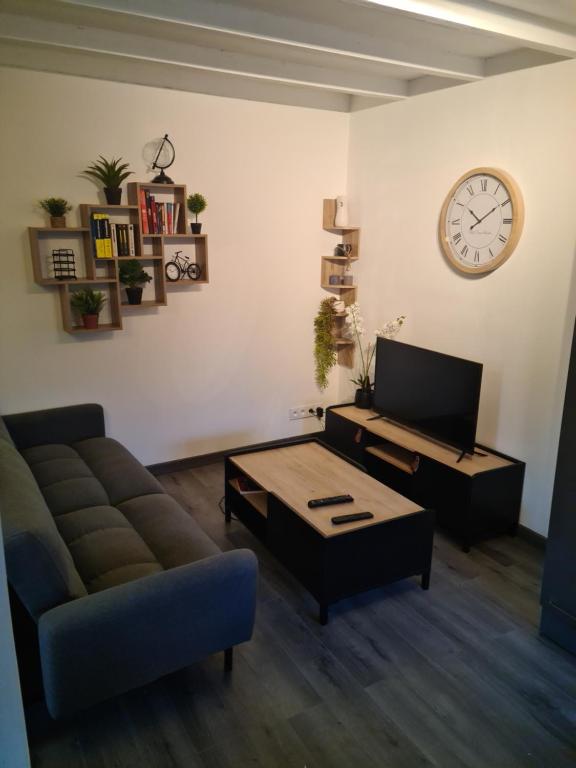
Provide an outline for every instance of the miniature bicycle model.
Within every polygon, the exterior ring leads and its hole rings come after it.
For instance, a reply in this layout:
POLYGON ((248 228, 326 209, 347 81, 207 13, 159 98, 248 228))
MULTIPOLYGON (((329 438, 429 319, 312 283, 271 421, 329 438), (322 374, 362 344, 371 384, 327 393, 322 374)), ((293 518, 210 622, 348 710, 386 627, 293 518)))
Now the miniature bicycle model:
POLYGON ((199 264, 193 262, 185 255, 181 256, 182 251, 175 251, 174 259, 166 263, 165 268, 165 272, 167 280, 172 282, 184 279, 186 276, 192 280, 196 280, 200 277, 202 270, 199 264))

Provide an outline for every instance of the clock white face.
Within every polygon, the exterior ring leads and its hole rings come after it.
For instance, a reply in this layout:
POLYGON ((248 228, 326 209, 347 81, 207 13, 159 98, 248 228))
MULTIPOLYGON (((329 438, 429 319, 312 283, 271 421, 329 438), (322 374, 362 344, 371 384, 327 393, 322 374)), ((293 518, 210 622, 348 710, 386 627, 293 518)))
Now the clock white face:
POLYGON ((444 251, 455 266, 464 272, 487 272, 499 266, 512 251, 517 243, 523 220, 519 196, 510 179, 503 178, 503 174, 493 175, 490 169, 476 169, 483 172, 471 172, 457 182, 445 202, 441 223, 441 238, 444 251))

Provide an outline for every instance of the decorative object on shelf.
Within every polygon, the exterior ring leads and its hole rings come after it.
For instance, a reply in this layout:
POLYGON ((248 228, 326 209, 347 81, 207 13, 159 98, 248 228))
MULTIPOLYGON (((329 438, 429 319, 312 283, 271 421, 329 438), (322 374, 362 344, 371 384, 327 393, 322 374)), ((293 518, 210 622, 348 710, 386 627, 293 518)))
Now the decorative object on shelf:
POLYGON ((190 262, 189 257, 180 255, 183 252, 180 250, 175 252, 173 260, 166 263, 165 270, 166 277, 169 281, 173 282, 181 280, 187 277, 192 280, 197 280, 200 276, 202 271, 200 265, 194 262, 190 262))
POLYGON ((85 329, 93 330, 98 328, 99 315, 106 301, 106 298, 103 292, 90 289, 73 291, 70 302, 71 306, 81 315, 85 329))
POLYGON ((198 215, 204 211, 207 206, 207 202, 204 196, 199 193, 195 193, 188 196, 187 203, 188 210, 195 215, 195 222, 190 225, 193 234, 200 234, 202 224, 198 222, 198 215))
POLYGON ((333 307, 336 314, 337 313, 342 313, 344 312, 346 307, 345 302, 341 299, 334 299, 333 307))
MULTIPOLYGON (((360 369, 358 377, 350 381, 358 386, 355 395, 355 405, 360 408, 367 409, 372 406, 372 383, 370 379, 372 364, 377 344, 370 342, 363 349, 362 338, 365 332, 364 321, 360 313, 359 303, 355 302, 346 308, 347 317, 345 321, 349 334, 354 340, 358 347, 360 355, 360 369)), ((389 339, 393 339, 398 333, 406 320, 406 316, 399 316, 394 320, 386 322, 381 328, 375 331, 375 335, 389 339)))
POLYGON ((329 285, 333 285, 337 286, 341 285, 342 277, 339 275, 334 274, 329 276, 329 285))
POLYGON ((328 385, 328 374, 331 369, 337 362, 337 357, 334 345, 333 331, 334 313, 334 305, 335 299, 331 297, 322 300, 318 312, 314 321, 315 341, 314 351, 315 367, 315 379, 319 389, 324 390, 328 385))
POLYGON ((439 238, 442 249, 449 262, 458 270, 466 274, 482 274, 495 270, 511 255, 519 241, 523 226, 524 212, 522 197, 518 186, 508 174, 500 170, 487 167, 480 167, 468 171, 455 182, 444 201, 439 220, 439 238))
POLYGON ((122 190, 120 185, 128 176, 134 173, 128 170, 130 164, 126 163, 119 164, 122 158, 106 160, 101 154, 98 160, 92 163, 82 174, 91 178, 91 179, 101 183, 104 189, 106 200, 109 205, 119 205, 121 201, 122 190))
POLYGON ((119 280, 125 287, 127 297, 129 305, 139 305, 142 301, 143 285, 151 281, 152 277, 143 268, 141 263, 136 259, 121 262, 119 269, 119 280))
POLYGON ((152 179, 152 183, 157 184, 174 184, 173 180, 165 174, 165 169, 169 168, 175 162, 175 149, 173 144, 166 133, 163 138, 159 138, 151 141, 144 148, 144 157, 151 171, 160 169, 160 173, 152 179))
POLYGON ((53 278, 57 280, 77 280, 75 262, 75 255, 72 249, 59 248, 61 249, 52 249, 50 268, 53 278))
POLYGON ((341 243, 337 244, 334 250, 334 256, 339 258, 343 257, 350 258, 352 253, 352 243, 341 243))
POLYGON ((63 198, 56 198, 52 197, 41 200, 39 202, 40 207, 50 215, 51 228, 66 228, 66 221, 65 214, 72 210, 72 206, 63 198))
POLYGON ((337 196, 336 199, 336 210, 334 224, 335 228, 342 228, 347 226, 348 220, 347 202, 345 196, 337 196))

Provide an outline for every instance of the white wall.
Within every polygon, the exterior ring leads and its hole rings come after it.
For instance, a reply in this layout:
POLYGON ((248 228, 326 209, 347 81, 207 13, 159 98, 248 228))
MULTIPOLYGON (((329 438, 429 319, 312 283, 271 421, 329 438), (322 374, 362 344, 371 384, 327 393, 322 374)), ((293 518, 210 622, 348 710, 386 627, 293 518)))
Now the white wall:
MULTIPOLYGON (((336 113, 244 101, 4 68, 0 69, 2 173, 0 205, 1 250, 0 255, 0 413, 90 401, 104 404, 109 432, 123 442, 145 463, 161 462, 318 429, 317 420, 288 422, 288 407, 321 401, 334 402, 338 376, 323 397, 314 384, 312 323, 320 298, 320 256, 333 241, 322 229, 322 200, 345 189, 348 116, 336 113), (125 158, 136 172, 132 179, 149 180, 141 154, 145 143, 168 131, 176 146, 176 164, 169 170, 174 180, 206 195, 209 205, 201 219, 209 236, 210 285, 199 290, 170 292, 168 307, 126 318, 124 332, 79 338, 62 333, 57 290, 35 286, 32 277, 26 227, 45 225, 46 219, 34 202, 46 196, 64 196, 76 205, 101 199, 93 183, 77 176, 98 154, 125 158)), ((69 226, 80 221, 77 207, 69 216, 69 226)))
MULTIPOLYGON (((576 177, 576 62, 572 61, 506 75, 355 114, 351 118, 349 177, 351 217, 362 227, 361 260, 358 264, 360 302, 371 328, 401 313, 409 317, 399 339, 485 363, 478 431, 478 440, 528 462, 521 523, 542 534, 547 531, 569 347, 575 308, 573 265, 576 245, 575 181, 576 177), (523 236, 513 256, 497 271, 482 278, 468 279, 452 270, 442 256, 437 237, 438 216, 444 199, 454 181, 466 171, 479 166, 491 166, 507 170, 518 182, 524 198, 526 214, 523 236)), ((348 389, 343 375, 341 391, 348 389)))

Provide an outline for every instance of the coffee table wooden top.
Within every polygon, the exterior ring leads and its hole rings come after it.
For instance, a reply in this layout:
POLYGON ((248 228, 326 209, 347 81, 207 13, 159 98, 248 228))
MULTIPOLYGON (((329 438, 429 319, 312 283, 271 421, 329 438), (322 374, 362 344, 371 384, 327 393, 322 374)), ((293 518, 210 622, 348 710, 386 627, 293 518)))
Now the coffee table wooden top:
POLYGON ((317 443, 309 442, 234 456, 230 460, 245 474, 265 490, 275 495, 324 537, 331 537, 419 512, 422 508, 353 466, 317 443), (351 494, 355 502, 311 509, 306 504, 311 499, 337 495, 351 494), (374 518, 335 526, 330 520, 334 516, 365 511, 373 512, 374 518))

